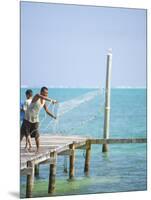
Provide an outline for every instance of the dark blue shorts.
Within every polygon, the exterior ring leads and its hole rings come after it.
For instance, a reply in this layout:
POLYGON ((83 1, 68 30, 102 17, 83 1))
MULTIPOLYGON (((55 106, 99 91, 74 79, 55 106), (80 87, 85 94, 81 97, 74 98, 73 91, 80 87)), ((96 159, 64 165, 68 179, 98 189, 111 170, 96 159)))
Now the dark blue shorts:
POLYGON ((35 137, 35 138, 39 137, 39 132, 38 127, 39 129, 39 123, 38 122, 34 123, 32 123, 24 119, 21 127, 21 137, 25 136, 26 137, 30 135, 31 137, 35 137))

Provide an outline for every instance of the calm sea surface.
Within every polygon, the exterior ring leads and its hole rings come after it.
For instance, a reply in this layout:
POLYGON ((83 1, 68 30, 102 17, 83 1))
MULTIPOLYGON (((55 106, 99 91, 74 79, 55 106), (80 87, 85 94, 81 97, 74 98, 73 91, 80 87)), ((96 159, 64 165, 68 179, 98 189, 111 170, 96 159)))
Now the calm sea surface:
MULTIPOLYGON (((108 154, 104 154, 100 151, 102 150, 101 145, 92 145, 91 158, 90 174, 87 178, 83 172, 84 168, 85 152, 84 150, 76 150, 75 173, 75 180, 71 182, 68 179, 68 175, 63 172, 65 161, 67 159, 62 156, 58 157, 56 185, 56 191, 53 195, 63 195, 80 194, 112 192, 146 190, 147 185, 146 180, 147 176, 146 169, 146 144, 115 144, 110 146, 110 150, 108 154)), ((56 114, 60 114, 59 120, 54 121, 42 110, 40 114, 41 123, 40 126, 40 134, 61 135, 73 135, 88 136, 96 138, 102 138, 103 134, 104 112, 104 93, 103 88, 100 92, 96 89, 64 89, 62 88, 56 89, 49 88, 49 96, 60 101, 60 107, 53 106, 48 103, 47 104, 50 110, 56 114)), ((110 137, 115 138, 125 138, 146 137, 146 89, 134 89, 111 89, 111 110, 110 133, 110 137)), ((40 176, 35 181, 35 185, 33 193, 33 197, 48 196, 47 192, 48 186, 48 177, 49 165, 45 164, 40 166, 40 176)), ((25 197, 25 185, 26 177, 21 177, 21 197, 25 197)), ((25 87, 21 91, 21 101, 25 101, 25 87)), ((39 89, 32 88, 35 95, 39 91, 39 89)))

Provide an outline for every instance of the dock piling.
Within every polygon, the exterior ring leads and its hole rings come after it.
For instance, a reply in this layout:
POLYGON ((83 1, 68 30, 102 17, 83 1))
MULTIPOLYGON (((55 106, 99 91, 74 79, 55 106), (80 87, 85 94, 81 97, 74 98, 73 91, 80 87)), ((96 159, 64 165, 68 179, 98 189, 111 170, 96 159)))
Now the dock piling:
POLYGON ((90 162, 90 158, 91 144, 89 140, 87 141, 86 142, 86 151, 85 164, 84 171, 87 176, 89 174, 90 162))
POLYGON ((56 174, 56 156, 57 156, 56 152, 52 152, 54 153, 50 153, 50 157, 54 159, 55 160, 51 163, 50 164, 49 180, 48 189, 48 193, 53 193, 55 189, 56 174))
POLYGON ((68 173, 67 164, 67 156, 64 156, 64 173, 68 173))
POLYGON ((35 167, 35 176, 38 177, 39 175, 39 164, 36 164, 35 167))
POLYGON ((27 167, 31 168, 31 173, 29 174, 27 174, 26 189, 26 198, 31 198, 32 197, 32 193, 34 182, 34 171, 35 167, 34 169, 34 163, 32 161, 28 161, 27 163, 27 167))
POLYGON ((69 179, 73 179, 74 177, 74 169, 75 155, 75 147, 74 143, 73 143, 69 145, 70 150, 72 150, 72 153, 69 157, 69 163, 70 161, 69 170, 69 179))

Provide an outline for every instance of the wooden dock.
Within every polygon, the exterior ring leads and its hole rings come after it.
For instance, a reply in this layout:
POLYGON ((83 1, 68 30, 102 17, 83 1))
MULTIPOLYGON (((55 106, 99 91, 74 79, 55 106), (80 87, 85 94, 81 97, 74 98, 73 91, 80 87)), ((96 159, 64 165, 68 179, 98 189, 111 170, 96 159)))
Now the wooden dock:
POLYGON ((90 163, 90 159, 91 145, 94 144, 115 144, 120 143, 118 144, 129 143, 146 143, 148 139, 144 138, 137 138, 131 139, 133 138, 121 139, 95 139, 77 136, 58 136, 42 135, 40 138, 40 149, 39 153, 35 153, 36 151, 35 141, 33 140, 32 139, 33 147, 32 152, 28 152, 24 149, 25 145, 25 139, 21 144, 21 148, 20 153, 21 157, 20 161, 21 161, 20 165, 21 175, 23 175, 27 176, 26 187, 26 197, 32 197, 32 192, 34 185, 34 176, 39 174, 39 164, 46 163, 44 162, 49 162, 50 166, 49 172, 49 176, 48 193, 53 193, 55 189, 55 182, 57 163, 57 156, 62 155, 68 155, 69 157, 69 177, 70 179, 74 178, 74 170, 75 154, 75 150, 78 149, 85 149, 86 153, 85 159, 84 170, 85 174, 89 174, 90 163))

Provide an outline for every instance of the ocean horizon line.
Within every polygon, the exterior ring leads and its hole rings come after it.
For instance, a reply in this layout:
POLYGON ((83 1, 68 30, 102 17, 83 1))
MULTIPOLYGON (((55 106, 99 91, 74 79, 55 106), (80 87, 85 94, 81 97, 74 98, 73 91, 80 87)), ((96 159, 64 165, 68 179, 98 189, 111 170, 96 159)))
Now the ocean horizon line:
MULTIPOLYGON (((96 87, 98 86, 91 87, 89 86, 85 87, 87 86, 79 87, 65 86, 46 86, 46 87, 54 89, 65 89, 63 88, 68 89, 105 89, 105 87, 98 87, 100 86, 96 87)), ((130 86, 116 86, 114 87, 114 86, 110 88, 112 89, 147 89, 147 87, 143 86, 137 86, 139 87, 135 86, 136 87, 130 86)), ((36 88, 38 89, 42 87, 43 86, 30 86, 24 85, 20 87, 21 89, 32 88, 36 88)))

